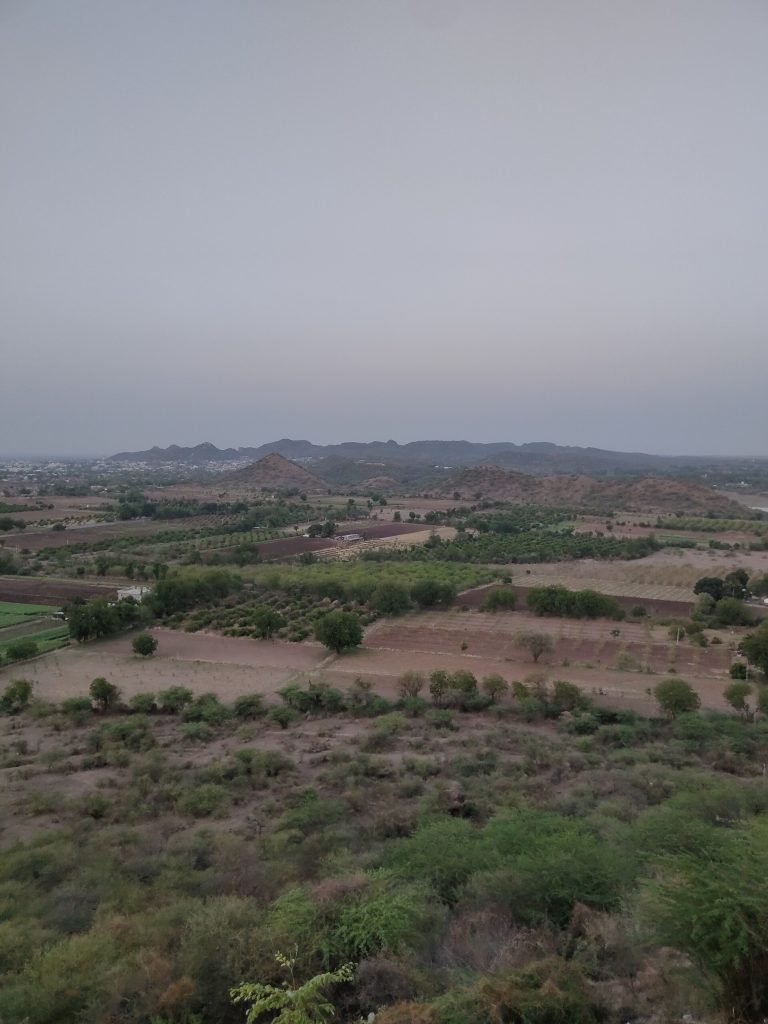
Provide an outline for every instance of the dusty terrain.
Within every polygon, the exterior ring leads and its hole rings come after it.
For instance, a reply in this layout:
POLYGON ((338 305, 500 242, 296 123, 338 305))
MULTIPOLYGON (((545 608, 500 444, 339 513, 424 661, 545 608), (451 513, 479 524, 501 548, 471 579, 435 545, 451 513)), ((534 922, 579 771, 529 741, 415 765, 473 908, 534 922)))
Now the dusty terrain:
POLYGON ((703 648, 670 640, 665 627, 597 621, 541 619, 522 612, 489 614, 476 612, 451 611, 415 614, 378 622, 368 629, 363 649, 336 658, 315 642, 296 644, 156 629, 160 649, 154 657, 145 660, 132 655, 129 636, 81 647, 75 646, 28 663, 22 668, 0 670, 0 684, 22 675, 34 682, 39 696, 53 701, 85 693, 92 678, 104 676, 118 685, 126 696, 184 684, 196 693, 215 692, 226 701, 248 691, 270 695, 291 680, 323 679, 345 689, 360 675, 384 695, 396 695, 398 678, 409 669, 427 673, 437 668, 470 670, 479 678, 496 672, 511 682, 541 671, 551 678, 572 681, 600 700, 649 712, 655 706, 648 692, 671 668, 697 688, 705 706, 723 709, 722 693, 738 636, 721 632, 722 644, 703 648), (529 629, 550 633, 555 644, 554 652, 536 664, 515 643, 516 634, 529 629))

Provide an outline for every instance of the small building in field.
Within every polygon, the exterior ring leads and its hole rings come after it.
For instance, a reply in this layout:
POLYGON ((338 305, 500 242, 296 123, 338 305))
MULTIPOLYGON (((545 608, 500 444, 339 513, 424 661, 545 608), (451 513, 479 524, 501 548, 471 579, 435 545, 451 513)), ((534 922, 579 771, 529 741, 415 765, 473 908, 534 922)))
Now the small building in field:
POLYGON ((344 544, 360 542, 364 539, 363 535, 359 533, 349 533, 347 534, 340 535, 339 540, 344 544))
POLYGON ((131 599, 139 603, 151 592, 151 588, 147 586, 135 585, 117 589, 117 601, 131 599))

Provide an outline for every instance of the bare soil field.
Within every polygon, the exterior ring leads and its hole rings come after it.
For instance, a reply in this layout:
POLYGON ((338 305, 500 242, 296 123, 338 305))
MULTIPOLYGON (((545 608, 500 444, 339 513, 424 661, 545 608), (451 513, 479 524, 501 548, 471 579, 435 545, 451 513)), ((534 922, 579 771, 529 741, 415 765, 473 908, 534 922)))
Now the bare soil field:
POLYGON ((24 665, 0 670, 0 686, 5 686, 10 679, 22 677, 32 681, 37 695, 46 700, 59 701, 69 696, 86 694, 91 680, 102 675, 119 686, 126 699, 140 692, 155 691, 182 684, 196 693, 216 692, 223 701, 230 701, 241 694, 252 692, 272 694, 292 678, 318 669, 326 659, 327 652, 318 644, 291 644, 158 629, 152 631, 160 643, 157 654, 147 659, 132 655, 130 636, 81 646, 75 645, 24 665))
POLYGON ((226 702, 248 691, 271 695, 290 681, 323 680, 344 689, 359 676, 371 682, 376 692, 395 697, 400 676, 409 669, 427 674, 435 669, 469 669, 479 678, 497 672, 510 682, 540 672, 550 679, 567 679, 601 701, 650 713, 656 707, 649 691, 670 669, 696 687, 706 707, 724 709, 722 693, 729 680, 727 672, 738 636, 721 633, 724 644, 702 648, 669 639, 666 629, 649 625, 539 618, 518 612, 490 614, 452 611, 413 614, 397 619, 380 621, 368 629, 363 649, 336 658, 315 642, 296 644, 157 629, 159 652, 148 660, 132 655, 129 637, 59 651, 19 667, 0 670, 0 685, 22 675, 34 682, 39 696, 52 701, 86 693, 90 680, 102 675, 119 686, 126 698, 140 692, 156 691, 175 685, 187 685, 194 693, 215 692, 226 702), (547 632, 553 637, 555 651, 537 664, 515 644, 516 634, 527 629, 547 632), (620 671, 621 658, 628 667, 620 671))
POLYGON ((516 584, 532 586, 560 583, 573 589, 592 588, 618 596, 622 595, 671 600, 690 600, 695 581, 704 575, 723 576, 741 566, 752 572, 768 572, 768 552, 739 551, 732 554, 719 551, 656 551, 647 557, 634 561, 584 559, 557 563, 522 563, 501 567, 509 570, 516 584), (655 589, 651 593, 636 588, 647 586, 655 589))
POLYGON ((68 580, 60 581, 43 578, 14 576, 12 577, 0 577, 0 601, 5 601, 22 603, 60 605, 77 597, 88 599, 98 597, 116 597, 116 586, 68 580))

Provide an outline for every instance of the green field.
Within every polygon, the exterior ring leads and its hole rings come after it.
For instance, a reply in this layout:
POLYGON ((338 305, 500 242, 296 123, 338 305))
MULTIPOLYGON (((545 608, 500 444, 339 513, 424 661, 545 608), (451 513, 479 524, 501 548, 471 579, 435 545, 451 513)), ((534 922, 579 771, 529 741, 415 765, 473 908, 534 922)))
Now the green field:
POLYGON ((49 606, 4 602, 0 602, 0 629, 25 623, 31 619, 58 611, 57 606, 49 606))
POLYGON ((27 640, 34 641, 37 646, 36 654, 42 654, 67 645, 69 641, 69 629, 65 623, 55 627, 41 630, 37 632, 26 634, 22 637, 16 637, 3 640, 0 632, 0 665, 6 665, 6 651, 9 645, 20 640, 27 640))

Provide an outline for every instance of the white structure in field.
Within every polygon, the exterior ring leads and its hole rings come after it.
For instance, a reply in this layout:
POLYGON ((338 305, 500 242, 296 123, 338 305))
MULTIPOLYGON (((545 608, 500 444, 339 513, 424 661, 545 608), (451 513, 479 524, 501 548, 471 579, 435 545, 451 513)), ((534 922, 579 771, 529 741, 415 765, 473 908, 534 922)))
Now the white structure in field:
POLYGON ((139 603, 151 592, 151 588, 147 586, 135 585, 117 589, 117 600, 120 601, 128 599, 132 599, 139 603))

